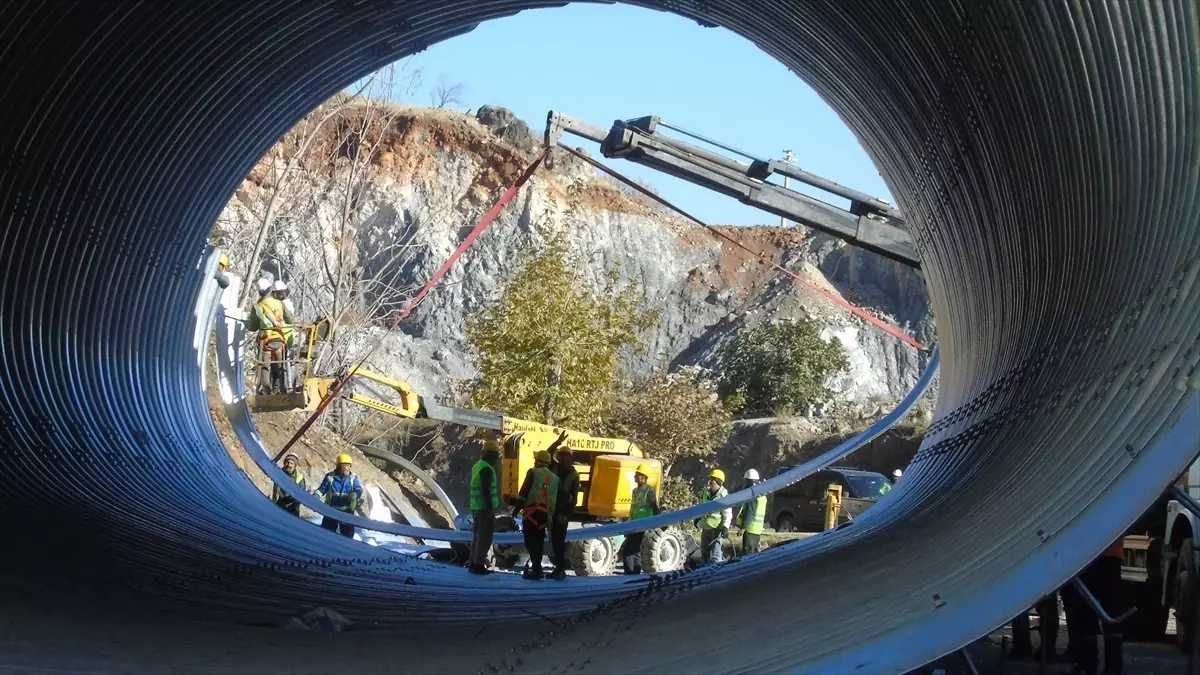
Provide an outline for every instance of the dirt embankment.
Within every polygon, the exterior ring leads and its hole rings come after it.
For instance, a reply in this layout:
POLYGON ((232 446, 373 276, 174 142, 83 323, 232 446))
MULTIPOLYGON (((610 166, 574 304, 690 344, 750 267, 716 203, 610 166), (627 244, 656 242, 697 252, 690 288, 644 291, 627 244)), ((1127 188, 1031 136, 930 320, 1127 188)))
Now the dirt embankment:
MULTIPOLYGON (((300 468, 306 475, 310 490, 315 490, 322 477, 334 468, 337 454, 348 453, 354 458, 354 470, 363 482, 377 484, 388 496, 397 501, 406 500, 413 505, 431 527, 442 528, 449 524, 449 516, 433 494, 421 482, 405 472, 383 470, 378 460, 371 460, 330 429, 316 424, 292 447, 300 459, 300 468)), ((235 465, 266 495, 271 494, 272 482, 258 467, 236 436, 225 412, 215 384, 210 384, 208 395, 209 409, 218 433, 235 465)), ((256 413, 254 421, 266 447, 273 450, 281 449, 307 419, 308 414, 303 412, 256 413)), ((209 383, 216 383, 215 369, 210 358, 209 383)))

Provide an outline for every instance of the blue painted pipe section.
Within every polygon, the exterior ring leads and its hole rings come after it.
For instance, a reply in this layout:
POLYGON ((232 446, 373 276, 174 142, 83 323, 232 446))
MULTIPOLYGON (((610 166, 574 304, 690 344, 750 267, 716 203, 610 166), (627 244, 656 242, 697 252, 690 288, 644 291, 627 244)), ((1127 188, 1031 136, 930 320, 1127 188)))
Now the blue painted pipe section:
MULTIPOLYGON (((728 564, 666 576, 527 582, 510 573, 482 577, 354 542, 294 518, 262 497, 221 446, 204 397, 202 289, 212 276, 203 245, 224 205, 270 146, 321 101, 378 68, 494 19, 562 4, 561 0, 226 0, 66 2, 28 0, 0 6, 0 413, 0 514, 8 555, 0 556, 0 614, 8 618, 0 645, 0 668, 39 671, 275 672, 337 672, 353 652, 387 653, 371 666, 424 672, 597 673, 719 672, 903 673, 968 644, 1059 586, 1101 552, 1152 504, 1200 448, 1200 35, 1200 2, 860 0, 637 0, 748 39, 797 75, 842 119, 877 166, 905 217, 937 321, 940 364, 937 413, 902 482, 851 525, 728 564), (280 623, 311 607, 328 607, 387 636, 322 636, 245 627, 280 623), (83 616, 84 607, 137 607, 134 626, 109 611, 83 616), (171 628, 171 617, 210 620, 198 642, 195 625, 171 628), (9 608, 18 591, 33 598, 23 612, 9 608)), ((511 56, 499 41, 497 64, 511 56)))

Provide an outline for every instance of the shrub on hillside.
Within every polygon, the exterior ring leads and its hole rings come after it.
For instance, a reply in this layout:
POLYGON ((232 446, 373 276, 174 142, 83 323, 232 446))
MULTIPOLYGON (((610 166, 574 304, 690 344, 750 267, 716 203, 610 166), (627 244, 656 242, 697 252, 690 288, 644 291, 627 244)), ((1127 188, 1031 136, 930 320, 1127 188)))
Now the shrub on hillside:
POLYGON ((718 398, 715 383, 705 377, 699 368, 689 367, 675 373, 660 373, 635 384, 622 394, 613 406, 613 416, 608 425, 610 435, 627 438, 636 442, 648 455, 662 462, 664 475, 683 457, 705 458, 713 455, 729 436, 731 412, 718 398))
POLYGON ((820 338, 817 327, 811 323, 781 322, 761 326, 740 332, 718 351, 721 373, 718 388, 720 396, 733 403, 741 415, 786 414, 811 404, 818 404, 828 400, 830 393, 826 385, 829 379, 844 369, 848 363, 845 352, 838 340, 825 341, 820 338))

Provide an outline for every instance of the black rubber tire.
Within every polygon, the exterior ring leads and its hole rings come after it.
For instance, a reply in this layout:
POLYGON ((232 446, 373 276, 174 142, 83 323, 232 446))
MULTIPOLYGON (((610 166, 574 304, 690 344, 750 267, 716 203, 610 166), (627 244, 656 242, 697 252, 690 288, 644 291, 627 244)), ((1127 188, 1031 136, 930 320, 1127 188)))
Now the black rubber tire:
POLYGON ((1191 626, 1196 606, 1197 579, 1193 548, 1193 540, 1189 537, 1181 543, 1176 561, 1176 570, 1173 595, 1176 617, 1176 645, 1186 654, 1190 652, 1192 631, 1191 626))
POLYGON ((616 552, 610 541, 603 539, 567 541, 567 557, 571 568, 577 576, 611 576, 615 570, 616 552))
POLYGON ((795 522, 792 516, 788 515, 782 515, 777 519, 775 528, 777 532, 791 532, 795 531, 795 522))
POLYGON ((645 532, 640 551, 642 562, 642 570, 646 573, 660 573, 674 571, 683 569, 686 556, 686 546, 682 532, 676 527, 671 526, 661 529, 652 529, 645 532))

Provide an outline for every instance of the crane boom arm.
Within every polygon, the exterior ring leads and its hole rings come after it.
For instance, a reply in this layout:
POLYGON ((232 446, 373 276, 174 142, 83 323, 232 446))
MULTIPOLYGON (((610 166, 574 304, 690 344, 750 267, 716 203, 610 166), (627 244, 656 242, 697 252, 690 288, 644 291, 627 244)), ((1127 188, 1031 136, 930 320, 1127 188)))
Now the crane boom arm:
MULTIPOLYGON (((789 162, 751 158, 749 165, 658 132, 660 126, 681 131, 653 116, 617 121, 607 130, 553 111, 548 114, 545 139, 548 148, 556 146, 565 132, 599 143, 604 157, 629 160, 729 196, 756 208, 813 228, 911 267, 920 267, 919 260, 901 213, 884 201, 803 170, 789 162), (768 181, 776 173, 849 200, 851 209, 846 210, 768 181)), ((729 147, 698 137, 707 142, 725 148, 729 147)))

